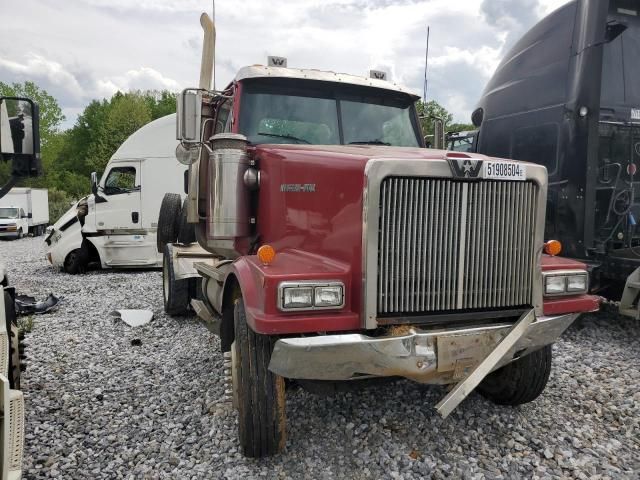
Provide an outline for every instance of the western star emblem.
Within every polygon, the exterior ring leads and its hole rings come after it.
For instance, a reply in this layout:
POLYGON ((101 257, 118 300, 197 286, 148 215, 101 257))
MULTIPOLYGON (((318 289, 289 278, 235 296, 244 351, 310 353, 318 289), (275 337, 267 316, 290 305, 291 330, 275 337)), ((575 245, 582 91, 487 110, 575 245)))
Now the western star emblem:
POLYGON ((455 177, 462 178, 478 178, 482 167, 482 160, 473 159, 455 158, 447 158, 451 169, 455 177))

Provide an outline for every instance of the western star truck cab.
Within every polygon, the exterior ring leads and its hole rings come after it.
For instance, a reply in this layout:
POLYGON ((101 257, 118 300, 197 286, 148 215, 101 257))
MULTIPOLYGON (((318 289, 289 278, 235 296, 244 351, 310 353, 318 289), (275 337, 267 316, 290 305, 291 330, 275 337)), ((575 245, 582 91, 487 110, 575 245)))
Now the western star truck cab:
POLYGON ((404 377, 423 383, 454 385, 436 409, 445 417, 474 389, 499 404, 516 405, 534 400, 545 388, 551 367, 551 345, 580 313, 597 310, 598 298, 587 295, 588 275, 583 264, 542 254, 557 248, 556 242, 544 243, 547 172, 542 166, 463 153, 425 149, 414 104, 418 96, 387 80, 322 71, 286 68, 286 60, 275 57, 268 66, 243 67, 224 91, 212 91, 205 61, 199 89, 187 89, 179 96, 177 131, 179 160, 190 164, 186 220, 195 225, 196 241, 213 259, 193 264, 202 277, 202 300, 193 299, 200 317, 219 335, 229 370, 230 391, 239 416, 239 439, 245 455, 262 457, 282 450, 285 440, 285 378, 308 386, 340 381, 353 382, 375 377, 404 377))

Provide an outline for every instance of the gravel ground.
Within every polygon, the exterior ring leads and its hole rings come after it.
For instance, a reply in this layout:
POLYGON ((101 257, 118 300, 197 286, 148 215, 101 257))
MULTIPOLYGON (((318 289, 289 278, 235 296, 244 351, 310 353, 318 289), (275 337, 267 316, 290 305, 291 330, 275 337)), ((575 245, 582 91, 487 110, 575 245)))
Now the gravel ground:
POLYGON ((93 272, 78 277, 55 272, 43 259, 42 238, 26 239, 0 243, 0 261, 6 262, 11 281, 19 292, 43 298, 50 292, 65 297, 56 313, 35 317, 32 332, 27 336, 29 363, 23 382, 26 397, 27 421, 24 473, 25 478, 292 478, 640 478, 640 324, 610 313, 586 316, 576 323, 554 347, 554 367, 547 390, 536 402, 517 408, 497 407, 474 393, 445 421, 432 409, 445 390, 404 381, 323 398, 297 388, 287 393, 288 440, 285 454, 265 460, 245 459, 237 450, 235 415, 223 401, 222 359, 218 340, 193 319, 172 320, 162 313, 161 272, 93 272), (155 319, 144 327, 132 329, 108 315, 115 308, 151 308, 155 319), (132 339, 142 340, 140 346, 131 346, 132 339))

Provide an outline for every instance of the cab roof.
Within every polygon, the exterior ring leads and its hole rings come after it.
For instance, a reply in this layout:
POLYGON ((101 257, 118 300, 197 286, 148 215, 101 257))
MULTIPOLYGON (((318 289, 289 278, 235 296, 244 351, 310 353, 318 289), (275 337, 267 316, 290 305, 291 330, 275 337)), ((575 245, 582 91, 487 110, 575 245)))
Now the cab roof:
POLYGON ((245 79, 270 77, 273 78, 285 78, 320 81, 349 84, 359 86, 372 87, 404 94, 409 95, 414 101, 419 99, 420 97, 405 87, 395 83, 378 79, 328 71, 324 71, 313 69, 301 69, 255 65, 242 67, 235 76, 235 81, 240 81, 245 79))
POLYGON ((178 142, 176 139, 176 114, 171 114, 155 120, 147 124, 135 132, 127 138, 110 159, 111 162, 120 160, 154 158, 175 158, 175 152, 178 142))

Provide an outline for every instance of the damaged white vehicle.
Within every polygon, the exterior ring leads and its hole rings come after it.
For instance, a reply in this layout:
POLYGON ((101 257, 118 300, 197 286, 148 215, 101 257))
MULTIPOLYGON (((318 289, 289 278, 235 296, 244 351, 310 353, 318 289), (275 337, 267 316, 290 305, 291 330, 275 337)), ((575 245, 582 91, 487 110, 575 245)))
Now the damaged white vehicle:
POLYGON ((177 162, 175 152, 178 143, 175 139, 175 115, 169 115, 152 122, 138 130, 126 140, 111 158, 99 182, 96 173, 92 174, 92 193, 78 202, 68 211, 48 230, 45 242, 46 256, 50 263, 72 274, 84 272, 89 263, 99 263, 102 268, 146 268, 162 266, 162 254, 158 253, 156 235, 159 212, 162 199, 166 192, 184 192, 186 168, 177 162))

